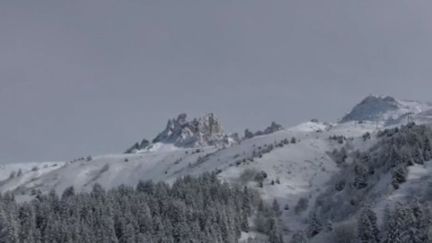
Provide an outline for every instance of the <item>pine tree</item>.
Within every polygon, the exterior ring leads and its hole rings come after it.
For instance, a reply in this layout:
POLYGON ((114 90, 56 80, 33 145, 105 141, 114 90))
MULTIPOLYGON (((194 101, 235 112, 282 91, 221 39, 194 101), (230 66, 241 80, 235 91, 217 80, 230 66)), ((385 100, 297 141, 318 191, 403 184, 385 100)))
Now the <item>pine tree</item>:
POLYGON ((392 184, 395 189, 398 189, 400 184, 405 182, 408 174, 408 171, 406 167, 407 166, 401 165, 399 166, 393 170, 392 177, 392 184))
POLYGON ((274 199, 272 205, 272 209, 276 216, 280 216, 282 213, 278 202, 277 199, 274 199))
POLYGON ((281 231, 279 227, 279 223, 278 223, 276 218, 272 217, 273 218, 270 218, 268 222, 269 226, 269 233, 268 231, 269 239, 269 243, 283 243, 283 237, 281 231))
POLYGON ((383 243, 400 243, 415 242, 411 240, 415 235, 416 231, 414 227, 415 218, 411 210, 406 207, 402 205, 398 205, 398 206, 395 210, 391 216, 390 221, 388 224, 388 230, 384 239, 383 243))
POLYGON ((362 211, 361 210, 360 216, 358 222, 358 235, 360 242, 365 243, 379 243, 380 239, 379 235, 380 233, 377 224, 377 219, 376 215, 371 209, 367 208, 362 211))
MULTIPOLYGON (((177 181, 173 186, 163 183, 141 183, 135 189, 128 186, 123 186, 107 191, 96 183, 90 193, 75 193, 72 187, 65 190, 60 199, 55 192, 51 191, 48 195, 39 194, 32 202, 17 204, 12 194, 0 195, 0 242, 33 242, 37 243, 48 242, 78 242, 82 243, 105 242, 111 243, 124 242, 162 242, 166 243, 183 242, 237 242, 243 230, 248 230, 248 217, 256 208, 256 201, 251 199, 253 194, 246 189, 240 189, 220 182, 214 174, 206 174, 197 178, 188 177, 177 181)), ((267 228, 265 232, 275 238, 280 229, 277 218, 271 228, 267 228)), ((273 211, 266 206, 262 206, 264 221, 269 220, 269 215, 275 216, 273 211)))
POLYGON ((36 230, 34 213, 32 207, 26 203, 20 207, 18 216, 20 223, 20 228, 19 241, 25 243, 31 243, 36 241, 34 238, 35 233, 34 231, 36 230))
POLYGON ((323 226, 321 222, 316 214, 317 213, 312 213, 309 219, 309 221, 307 231, 308 236, 312 238, 313 237, 318 234, 323 230, 323 226))
MULTIPOLYGON (((13 216, 8 216, 5 211, 1 208, 0 209, 0 243, 18 242, 18 238, 17 225, 16 221, 13 218, 13 216)), ((11 213, 13 212, 8 212, 11 213)))

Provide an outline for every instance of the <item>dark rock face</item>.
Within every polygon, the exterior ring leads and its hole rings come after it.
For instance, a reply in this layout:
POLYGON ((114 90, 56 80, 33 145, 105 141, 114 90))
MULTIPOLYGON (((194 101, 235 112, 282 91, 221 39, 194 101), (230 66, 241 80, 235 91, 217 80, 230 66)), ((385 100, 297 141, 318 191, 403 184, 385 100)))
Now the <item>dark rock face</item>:
POLYGON ((264 132, 266 134, 270 134, 278 131, 283 129, 282 125, 279 124, 273 121, 270 126, 265 129, 264 132))
POLYGON ((140 142, 142 143, 135 143, 132 147, 125 151, 127 152, 124 153, 133 153, 139 150, 145 149, 149 144, 150 146, 150 142, 148 140, 144 139, 140 142))
POLYGON ((376 121, 382 119, 382 115, 389 111, 393 111, 399 109, 399 105, 397 101, 392 97, 384 97, 368 96, 361 102, 353 108, 351 112, 344 117, 341 122, 358 121, 376 121))
POLYGON ((273 133, 279 131, 283 129, 283 126, 273 121, 270 126, 269 126, 263 131, 259 130, 254 133, 247 129, 244 132, 244 139, 249 139, 254 137, 257 136, 265 135, 273 133))
POLYGON ((187 115, 183 113, 179 115, 176 119, 170 119, 167 124, 166 128, 151 142, 156 143, 168 143, 173 144, 179 147, 190 147, 214 145, 222 143, 226 140, 226 135, 225 135, 221 124, 215 116, 211 113, 207 114, 203 117, 194 119, 190 121, 187 121, 187 115))
POLYGON ((238 143, 240 139, 237 133, 230 135, 225 134, 221 124, 214 114, 210 113, 198 118, 188 121, 186 114, 182 113, 175 118, 168 120, 166 128, 153 139, 151 143, 145 139, 140 143, 137 143, 127 150, 126 153, 134 153, 140 150, 146 149, 148 147, 152 144, 157 143, 172 144, 178 147, 187 147, 214 146, 228 146, 234 143, 238 143))

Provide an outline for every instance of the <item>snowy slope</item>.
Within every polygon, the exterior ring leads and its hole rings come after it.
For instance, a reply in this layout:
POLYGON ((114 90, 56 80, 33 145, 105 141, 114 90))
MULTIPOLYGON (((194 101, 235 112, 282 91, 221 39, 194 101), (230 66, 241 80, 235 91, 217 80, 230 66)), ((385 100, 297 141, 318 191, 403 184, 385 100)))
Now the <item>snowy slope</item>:
POLYGON ((29 181, 42 177, 51 172, 63 167, 66 164, 63 162, 45 162, 41 163, 37 162, 30 162, 28 163, 23 163, 1 164, 0 167, 0 182, 1 192, 12 191, 25 184, 29 181))
MULTIPOLYGON (((54 189, 59 192, 63 191, 67 186, 73 186, 78 190, 89 191, 95 183, 99 183, 108 188, 122 184, 134 185, 140 180, 164 180, 169 181, 183 175, 197 175, 203 172, 221 170, 220 177, 229 180, 235 180, 246 168, 251 168, 268 171, 269 177, 280 179, 281 184, 265 192, 270 194, 274 191, 283 190, 292 194, 305 193, 310 189, 312 184, 322 184, 335 168, 334 164, 326 153, 339 146, 335 141, 329 141, 328 136, 343 134, 347 131, 352 132, 344 126, 336 126, 325 132, 326 125, 307 122, 299 126, 267 135, 259 136, 241 142, 225 149, 210 146, 198 148, 179 148, 171 145, 157 144, 145 151, 135 154, 129 154, 107 155, 94 157, 91 161, 83 160, 69 162, 57 163, 59 167, 49 167, 49 169, 41 169, 36 173, 31 172, 32 165, 22 164, 4 165, 3 181, 0 190, 4 192, 16 188, 18 185, 28 190, 39 189, 45 192, 54 189), (7 180, 10 171, 23 168, 23 175, 21 179, 7 180), (275 147, 284 140, 291 140, 292 136, 296 138, 297 142, 288 144, 283 147, 275 147), (273 150, 268 153, 260 152, 260 149, 264 150, 268 146, 274 146, 273 150), (261 159, 253 153, 263 153, 261 159), (325 168, 325 172, 320 174, 321 168, 325 168)), ((351 128, 361 135, 366 130, 362 128, 355 127, 351 128)))
MULTIPOLYGON (((60 193, 69 186, 73 186, 76 191, 90 191, 97 182, 107 189, 124 184, 134 186, 141 180, 150 180, 171 182, 180 176, 191 175, 217 171, 221 180, 243 184, 256 189, 267 202, 276 199, 282 207, 289 206, 290 210, 285 210, 282 217, 286 225, 287 234, 304 229, 309 211, 312 207, 301 213, 295 213, 293 209, 301 198, 307 198, 312 206, 316 198, 326 190, 328 184, 340 170, 331 155, 332 151, 344 147, 353 150, 365 151, 377 143, 374 134, 387 126, 398 126, 407 122, 408 116, 417 122, 427 123, 432 116, 432 110, 429 104, 411 101, 402 101, 387 97, 368 97, 353 109, 351 113, 343 118, 341 123, 326 123, 315 121, 306 122, 293 127, 243 140, 230 143, 213 145, 208 142, 192 146, 176 146, 174 142, 166 143, 157 141, 134 153, 96 156, 90 159, 83 159, 65 162, 29 163, 2 165, 0 172, 0 192, 13 191, 20 195, 31 195, 36 190, 46 193, 52 190, 60 193), (265 172, 267 176, 261 187, 253 178, 247 178, 247 173, 265 172), (366 133, 372 133, 371 139, 364 140, 362 136, 366 133), (12 172, 18 173, 21 169, 20 175, 9 178, 12 172), (340 135, 342 139, 330 139, 340 135), (35 165, 39 169, 33 169, 35 165)), ((427 176, 431 169, 414 167, 410 173, 410 182, 403 186, 400 192, 404 195, 415 186, 418 178, 427 176)), ((180 138, 185 138, 183 130, 179 129, 180 138)), ((170 132, 166 132, 165 137, 172 139, 170 132)), ((395 195, 388 195, 389 199, 400 197, 395 195)), ((225 136, 217 133, 217 139, 225 136)), ((377 203, 377 209, 384 206, 377 203)), ((203 134, 200 130, 196 134, 203 134)))
MULTIPOLYGON (((93 157, 91 161, 81 160, 70 162, 65 162, 50 170, 41 170, 37 173, 32 173, 28 166, 21 165, 14 165, 14 169, 23 166, 23 176, 10 180, 4 180, 0 185, 0 191, 16 190, 19 195, 30 195, 34 189, 46 193, 53 189, 60 194, 68 186, 73 186, 78 191, 90 191, 96 182, 107 188, 111 188, 123 184, 135 186, 140 180, 151 180, 172 182, 176 177, 187 175, 198 175, 204 172, 213 171, 218 171, 221 179, 230 182, 243 183, 258 190, 265 200, 269 202, 276 198, 282 206, 288 205, 292 210, 301 198, 308 198, 311 206, 327 181, 339 170, 328 152, 341 147, 339 143, 328 138, 334 135, 345 135, 349 137, 354 134, 359 136, 371 130, 369 126, 355 124, 351 126, 334 124, 333 125, 315 122, 307 122, 295 127, 283 130, 267 135, 257 136, 226 148, 211 146, 196 148, 182 148, 176 147, 171 144, 154 144, 147 149, 135 154, 106 155, 93 157), (242 181, 242 176, 247 170, 258 172, 263 171, 268 175, 261 188, 255 180, 242 181), (294 136, 295 144, 291 141, 294 136)), ((294 210, 284 211, 283 218, 288 229, 293 231, 302 229, 306 223, 304 219, 307 212, 297 215, 294 210)))

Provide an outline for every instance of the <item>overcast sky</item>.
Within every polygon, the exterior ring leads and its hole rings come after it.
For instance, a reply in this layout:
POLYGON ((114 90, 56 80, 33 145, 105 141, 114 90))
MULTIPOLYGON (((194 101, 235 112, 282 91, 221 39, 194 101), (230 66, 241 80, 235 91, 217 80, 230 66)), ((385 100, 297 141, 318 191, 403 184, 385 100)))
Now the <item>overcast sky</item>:
POLYGON ((51 0, 0 0, 0 162, 68 160, 83 155, 121 152, 134 142, 143 138, 152 138, 165 126, 167 119, 183 111, 193 116, 213 111, 223 122, 226 130, 236 132, 246 128, 261 129, 273 120, 287 126, 317 117, 323 120, 334 121, 350 110, 353 105, 368 94, 382 94, 411 99, 432 100, 432 1, 428 0, 265 0, 165 0, 77 0, 71 1, 51 0))

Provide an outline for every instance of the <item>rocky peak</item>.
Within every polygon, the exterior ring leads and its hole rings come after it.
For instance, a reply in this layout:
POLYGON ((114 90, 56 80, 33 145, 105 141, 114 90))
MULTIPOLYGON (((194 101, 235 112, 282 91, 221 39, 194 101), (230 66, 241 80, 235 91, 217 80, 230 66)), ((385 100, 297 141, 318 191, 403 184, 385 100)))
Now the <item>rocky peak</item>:
POLYGON ((399 109, 399 102, 395 98, 388 96, 384 97, 380 96, 376 96, 370 95, 364 99, 352 109, 350 113, 349 113, 343 118, 341 122, 356 121, 376 121, 384 119, 385 114, 399 109))
POLYGON ((153 143, 169 143, 181 147, 193 147, 200 146, 215 145, 223 142, 226 138, 224 139, 225 135, 221 124, 212 112, 199 118, 196 118, 190 121, 187 120, 187 115, 183 113, 174 118, 169 120, 166 127, 153 141, 153 143))
POLYGON ((130 153, 134 153, 138 151, 146 148, 150 143, 148 140, 144 139, 141 142, 141 143, 138 142, 133 145, 133 146, 128 149, 127 149, 125 153, 129 154, 130 153))
POLYGON ((405 124, 413 121, 421 123, 430 123, 432 116, 431 117, 432 103, 409 100, 401 100, 388 96, 371 96, 373 95, 367 97, 354 107, 351 112, 344 117, 340 122, 361 121, 371 121, 379 123, 385 126, 391 126, 405 124))

